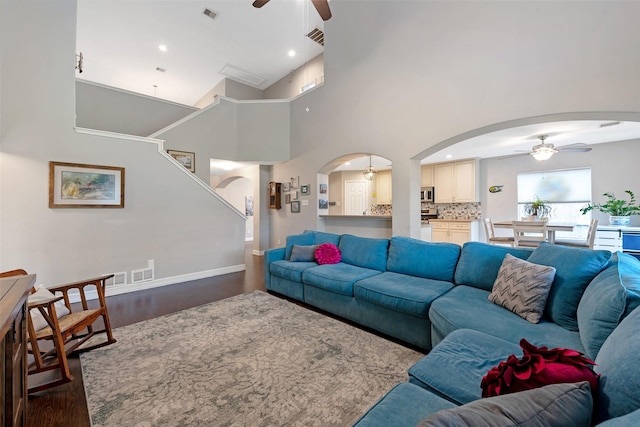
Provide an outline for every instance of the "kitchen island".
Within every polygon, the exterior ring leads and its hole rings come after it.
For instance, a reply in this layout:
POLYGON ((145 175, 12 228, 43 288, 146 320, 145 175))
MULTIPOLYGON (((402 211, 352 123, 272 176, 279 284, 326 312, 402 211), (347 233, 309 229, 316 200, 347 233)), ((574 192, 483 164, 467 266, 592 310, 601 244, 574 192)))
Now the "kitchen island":
POLYGON ((392 238, 392 215, 318 215, 318 230, 339 234, 350 234, 364 237, 383 238, 392 238))

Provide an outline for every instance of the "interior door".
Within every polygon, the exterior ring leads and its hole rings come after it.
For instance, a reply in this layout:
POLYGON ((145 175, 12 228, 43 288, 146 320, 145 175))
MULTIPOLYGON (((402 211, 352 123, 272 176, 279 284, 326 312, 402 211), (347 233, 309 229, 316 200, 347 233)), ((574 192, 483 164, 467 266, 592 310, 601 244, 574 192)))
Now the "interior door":
POLYGON ((345 215, 362 215, 369 208, 367 205, 367 181, 361 180, 363 181, 345 181, 345 215))

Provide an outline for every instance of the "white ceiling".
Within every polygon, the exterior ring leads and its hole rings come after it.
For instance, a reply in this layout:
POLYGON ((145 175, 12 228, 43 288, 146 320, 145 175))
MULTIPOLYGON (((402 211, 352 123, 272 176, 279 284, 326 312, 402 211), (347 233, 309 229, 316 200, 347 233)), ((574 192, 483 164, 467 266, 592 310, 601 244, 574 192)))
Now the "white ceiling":
MULTIPOLYGON (((78 76, 83 79, 192 106, 226 76, 219 73, 224 66, 229 65, 267 79, 258 89, 265 89, 323 51, 323 47, 305 37, 309 31, 317 27, 324 30, 324 26, 310 0, 273 0, 260 9, 253 8, 251 0, 78 0, 77 51, 84 54, 83 73, 78 76), (203 14, 205 7, 218 14, 214 20, 203 14), (166 53, 159 50, 159 44, 167 45, 166 53), (289 50, 296 50, 296 56, 288 57, 289 50), (157 67, 164 68, 165 72, 156 71, 157 67)), ((473 157, 486 158, 515 154, 516 150, 529 150, 538 143, 537 136, 544 134, 549 135, 547 142, 559 146, 577 143, 593 144, 640 138, 640 122, 624 122, 619 125, 601 128, 606 121, 565 121, 517 127, 490 133, 466 140, 422 159, 423 164, 473 157)), ((351 166, 341 165, 338 170, 361 170, 368 165, 368 157, 351 159, 351 166)), ((388 160, 374 155, 373 166, 379 169, 390 168, 388 160)), ((212 176, 228 173, 228 165, 223 169, 212 159, 212 176)), ((558 153, 557 156, 576 156, 582 153, 558 153)), ((235 168, 247 166, 236 162, 235 168)))
POLYGON ((317 27, 323 30, 324 26, 310 0, 274 0, 259 9, 252 7, 252 0, 78 0, 76 50, 83 53, 83 74, 77 75, 83 79, 192 106, 224 78, 220 71, 227 65, 266 79, 258 88, 265 89, 323 51, 322 46, 306 37, 307 33, 317 27), (207 8, 218 14, 213 20, 202 12, 207 8), (161 43, 167 46, 166 53, 159 50, 161 43), (287 54, 290 50, 297 52, 293 58, 287 54), (167 71, 157 71, 158 67, 167 71))

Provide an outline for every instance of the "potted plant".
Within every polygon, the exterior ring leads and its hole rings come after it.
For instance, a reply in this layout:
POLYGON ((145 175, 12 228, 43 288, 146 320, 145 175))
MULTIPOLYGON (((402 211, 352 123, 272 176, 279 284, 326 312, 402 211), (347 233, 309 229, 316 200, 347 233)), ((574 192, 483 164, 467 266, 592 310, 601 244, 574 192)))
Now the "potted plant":
POLYGON ((624 190, 629 196, 629 200, 617 199, 613 192, 607 192, 602 195, 608 197, 605 204, 589 204, 580 210, 583 215, 594 209, 601 211, 602 213, 609 214, 609 223, 612 225, 628 225, 630 221, 630 216, 640 214, 640 205, 636 204, 635 195, 631 190, 624 190))
POLYGON ((539 196, 535 195, 534 200, 525 204, 523 209, 525 214, 530 216, 533 219, 537 219, 547 217, 551 211, 551 207, 549 203, 539 198, 539 196))

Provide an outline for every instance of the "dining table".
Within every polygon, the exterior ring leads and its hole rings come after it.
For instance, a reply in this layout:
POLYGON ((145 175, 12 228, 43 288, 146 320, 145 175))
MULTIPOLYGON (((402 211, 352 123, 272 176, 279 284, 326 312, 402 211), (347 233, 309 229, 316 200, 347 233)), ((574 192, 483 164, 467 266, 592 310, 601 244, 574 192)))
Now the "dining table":
MULTIPOLYGON (((547 222, 547 240, 550 244, 555 242, 555 235, 556 231, 565 231, 572 232, 576 224, 568 222, 547 222)), ((507 228, 512 229, 513 225, 512 221, 497 221, 493 223, 494 228, 507 228)))

